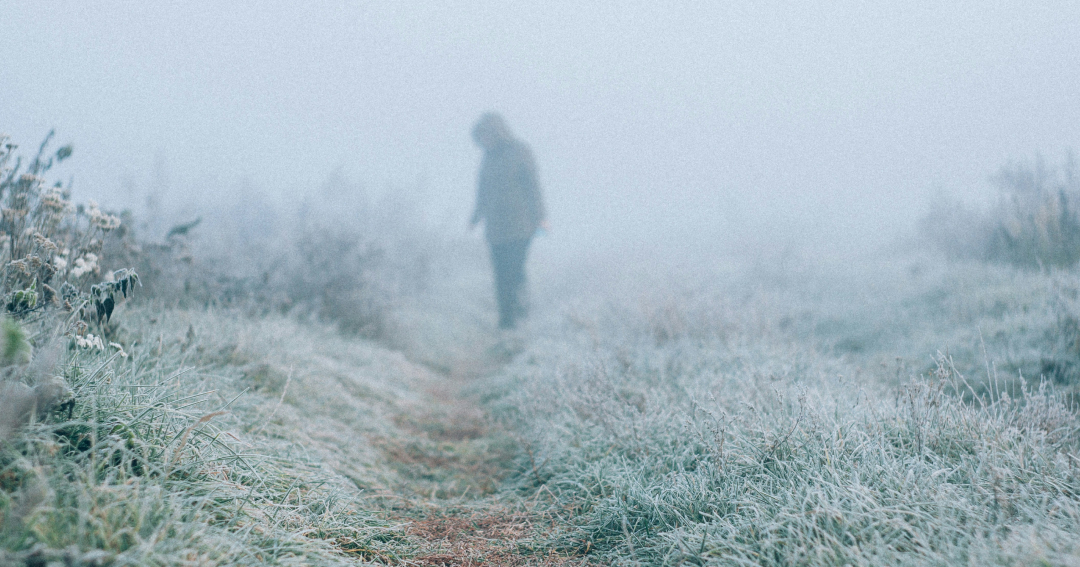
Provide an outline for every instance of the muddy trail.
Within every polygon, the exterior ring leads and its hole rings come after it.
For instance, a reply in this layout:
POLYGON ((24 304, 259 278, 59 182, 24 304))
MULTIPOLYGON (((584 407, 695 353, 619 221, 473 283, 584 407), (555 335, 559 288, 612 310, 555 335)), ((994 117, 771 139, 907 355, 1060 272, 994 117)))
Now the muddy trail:
POLYGON ((393 417, 394 424, 404 435, 376 443, 394 473, 395 482, 370 493, 370 502, 389 521, 399 525, 416 551, 410 558, 389 563, 430 566, 527 565, 589 565, 587 557, 559 554, 538 544, 558 526, 555 517, 538 509, 534 498, 501 489, 504 481, 516 471, 521 445, 514 435, 485 413, 476 390, 471 387, 509 362, 514 354, 500 341, 454 360, 424 365, 431 370, 413 381, 421 397, 401 406, 401 412, 393 417))

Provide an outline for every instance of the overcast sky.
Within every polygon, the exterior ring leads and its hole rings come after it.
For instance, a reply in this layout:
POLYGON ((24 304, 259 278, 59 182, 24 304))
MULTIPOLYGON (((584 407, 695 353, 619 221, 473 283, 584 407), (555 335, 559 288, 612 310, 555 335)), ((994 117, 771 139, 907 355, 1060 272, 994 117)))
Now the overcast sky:
POLYGON ((719 238, 732 232, 751 237, 787 230, 791 238, 833 234, 855 236, 908 225, 936 186, 966 196, 986 189, 985 178, 1004 163, 1042 153, 1052 161, 1080 143, 1080 1, 924 1, 721 2, 295 2, 2 0, 0 9, 0 128, 29 151, 51 127, 77 150, 59 174, 74 177, 77 197, 93 197, 120 207, 146 189, 161 170, 173 191, 226 191, 240 180, 268 194, 314 189, 335 170, 372 189, 425 190, 448 218, 467 219, 480 155, 467 134, 482 111, 499 110, 538 158, 555 234, 577 239, 719 238))

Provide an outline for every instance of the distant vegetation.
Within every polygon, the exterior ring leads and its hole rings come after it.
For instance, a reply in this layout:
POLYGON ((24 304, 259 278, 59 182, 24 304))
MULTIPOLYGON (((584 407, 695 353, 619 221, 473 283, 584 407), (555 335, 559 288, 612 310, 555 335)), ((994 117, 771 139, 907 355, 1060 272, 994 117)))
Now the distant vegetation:
POLYGON ((1033 163, 1022 162, 1003 167, 991 180, 997 192, 997 202, 989 211, 981 213, 966 207, 962 203, 941 199, 921 221, 920 228, 926 238, 949 256, 956 258, 973 258, 1037 269, 1074 266, 1080 259, 1080 174, 1073 154, 1069 153, 1061 166, 1049 166, 1040 158, 1033 163))
POLYGON ((158 244, 141 241, 115 247, 142 251, 132 258, 150 292, 184 306, 222 306, 239 308, 251 314, 285 313, 298 318, 332 323, 349 335, 392 342, 394 338, 389 315, 402 302, 423 292, 451 261, 445 252, 451 244, 422 219, 419 203, 400 191, 389 191, 381 197, 368 196, 363 189, 339 176, 333 176, 313 195, 302 195, 286 205, 273 204, 257 193, 226 200, 224 205, 202 210, 196 218, 181 219, 158 244))

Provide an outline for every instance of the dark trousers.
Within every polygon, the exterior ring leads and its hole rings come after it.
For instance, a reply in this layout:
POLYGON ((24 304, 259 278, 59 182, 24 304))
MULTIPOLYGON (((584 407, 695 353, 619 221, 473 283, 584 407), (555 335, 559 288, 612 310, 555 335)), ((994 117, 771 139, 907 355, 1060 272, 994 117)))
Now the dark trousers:
POLYGON ((499 315, 499 328, 513 328, 517 320, 524 317, 526 313, 523 303, 523 289, 526 278, 524 268, 527 254, 531 239, 525 239, 506 242, 494 243, 489 243, 494 276, 499 315))

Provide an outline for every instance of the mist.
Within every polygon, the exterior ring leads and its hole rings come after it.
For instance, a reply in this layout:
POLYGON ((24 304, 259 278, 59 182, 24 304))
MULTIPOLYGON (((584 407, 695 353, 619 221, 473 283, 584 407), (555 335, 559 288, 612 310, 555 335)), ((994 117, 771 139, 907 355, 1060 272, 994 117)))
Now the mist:
POLYGON ((706 6, 559 2, 511 7, 501 3, 389 3, 187 2, 175 4, 47 1, 4 5, 0 23, 0 127, 21 143, 39 139, 52 128, 78 151, 58 173, 73 180, 78 193, 112 207, 138 209, 152 190, 174 203, 208 205, 241 192, 280 203, 317 190, 331 175, 343 176, 373 195, 388 191, 414 194, 434 219, 463 226, 472 205, 479 154, 467 132, 481 111, 503 112, 515 133, 534 148, 552 221, 552 236, 538 250, 616 252, 628 249, 714 253, 792 245, 850 249, 880 244, 908 231, 936 191, 979 200, 987 191, 986 178, 1005 163, 1041 154, 1055 158, 1080 144, 1080 106, 1075 105, 1075 85, 1080 84, 1080 6, 1073 2, 937 2, 721 3, 706 6))
POLYGON ((283 2, 0 1, 0 490, 0 565, 357 565, 1080 565, 1080 188, 1080 33, 1080 1, 861 2, 283 2))

